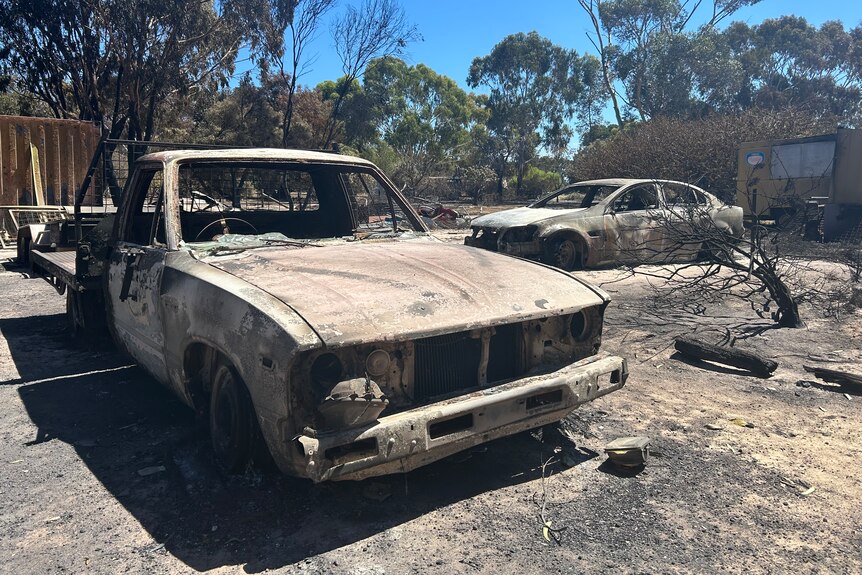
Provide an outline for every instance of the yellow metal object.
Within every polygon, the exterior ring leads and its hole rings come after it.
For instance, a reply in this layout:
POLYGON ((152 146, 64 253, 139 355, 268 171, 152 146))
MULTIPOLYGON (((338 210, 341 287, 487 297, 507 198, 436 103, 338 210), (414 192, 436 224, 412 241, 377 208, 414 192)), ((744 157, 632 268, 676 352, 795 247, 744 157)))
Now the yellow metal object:
POLYGON ((648 458, 649 452, 650 438, 643 436, 638 436, 634 437, 624 437, 615 439, 605 447, 605 451, 609 458, 614 464, 626 467, 636 467, 645 464, 648 458))
POLYGON ((45 205, 45 200, 42 185, 42 178, 39 160, 39 152, 36 146, 31 142, 30 144, 31 170, 33 185, 35 205, 40 206, 45 205))

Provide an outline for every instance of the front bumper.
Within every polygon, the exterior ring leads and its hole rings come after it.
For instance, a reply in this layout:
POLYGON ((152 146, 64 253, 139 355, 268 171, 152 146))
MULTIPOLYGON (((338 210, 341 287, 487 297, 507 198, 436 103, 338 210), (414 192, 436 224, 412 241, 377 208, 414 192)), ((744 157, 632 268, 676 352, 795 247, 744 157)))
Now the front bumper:
POLYGON ((541 243, 537 240, 526 242, 502 242, 499 246, 498 251, 507 254, 527 258, 534 258, 540 256, 542 253, 542 248, 541 243))
POLYGON ((525 242, 514 242, 506 241, 505 236, 501 234, 484 232, 483 235, 465 236, 464 241, 465 245, 517 256, 528 258, 533 258, 541 255, 542 251, 542 243, 537 239, 525 242))
POLYGON ((305 460, 304 474, 316 482, 331 480, 356 480, 379 475, 409 471, 476 445, 560 420, 580 405, 621 388, 627 379, 627 365, 623 358, 601 354, 584 359, 554 372, 527 377, 381 418, 368 427, 335 432, 302 434, 294 439, 305 460))

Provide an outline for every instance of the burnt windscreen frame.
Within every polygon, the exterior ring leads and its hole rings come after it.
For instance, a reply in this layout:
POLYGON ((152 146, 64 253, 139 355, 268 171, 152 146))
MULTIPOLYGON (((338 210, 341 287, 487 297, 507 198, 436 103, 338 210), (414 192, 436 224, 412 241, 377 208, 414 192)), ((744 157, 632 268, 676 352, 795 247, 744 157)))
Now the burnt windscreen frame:
POLYGON ((411 231, 422 232, 427 231, 409 203, 398 192, 384 175, 374 169, 354 166, 349 166, 344 169, 341 175, 351 208, 354 222, 354 232, 398 232, 400 224, 411 231))
POLYGON ((545 207, 554 208, 552 207, 586 208, 593 206, 607 197, 622 186, 610 184, 573 184, 559 189, 536 201, 528 206, 534 208, 545 207))
POLYGON ((137 177, 133 180, 126 192, 133 195, 129 205, 130 216, 121 220, 122 224, 120 236, 123 240, 137 245, 146 246, 165 247, 167 242, 165 233, 164 210, 164 174, 162 168, 159 166, 140 170, 137 177))
POLYGON ((182 207, 194 211, 230 209, 252 211, 310 211, 318 208, 322 197, 326 202, 325 190, 316 188, 314 180, 317 172, 328 171, 337 171, 338 167, 330 164, 321 165, 293 162, 233 161, 198 161, 181 163, 179 167, 179 193, 182 207), (191 202, 191 206, 182 203, 183 198, 191 202))

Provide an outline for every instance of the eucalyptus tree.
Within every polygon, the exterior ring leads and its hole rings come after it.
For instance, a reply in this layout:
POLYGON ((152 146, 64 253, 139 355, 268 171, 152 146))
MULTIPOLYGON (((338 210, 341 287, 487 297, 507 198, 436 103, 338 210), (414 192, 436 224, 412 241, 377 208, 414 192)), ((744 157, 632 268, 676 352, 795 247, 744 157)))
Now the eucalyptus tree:
POLYGON ((858 124, 862 115, 862 24, 848 30, 838 21, 827 21, 818 28, 799 16, 782 16, 753 26, 740 22, 733 23, 723 34, 729 49, 729 57, 741 64, 743 71, 741 81, 736 84, 735 102, 739 107, 756 106, 777 109, 784 107, 801 107, 842 118, 845 123, 858 124))
POLYGON ((475 97, 462 90, 452 79, 437 73, 421 63, 411 67, 396 57, 386 57, 372 61, 366 70, 363 84, 365 101, 370 108, 370 116, 380 139, 398 154, 398 163, 395 173, 396 180, 407 185, 413 191, 420 192, 430 175, 450 174, 470 144, 470 129, 478 121, 482 120, 483 112, 477 104, 475 97))
POLYGON ((261 38, 260 47, 256 52, 260 58, 261 82, 265 87, 274 108, 278 111, 281 134, 281 145, 286 148, 290 143, 295 110, 295 98, 300 77, 309 72, 315 56, 308 54, 308 46, 314 40, 325 17, 337 3, 337 0, 284 0, 273 0, 271 14, 266 21, 261 38))
POLYGON ((593 30, 588 35, 599 54, 603 84, 612 102, 618 126, 626 121, 626 111, 635 113, 641 121, 654 115, 690 113, 697 103, 693 101, 697 86, 696 76, 704 61, 723 69, 728 61, 714 62, 714 54, 699 48, 703 40, 717 32, 720 24, 743 7, 757 3, 762 0, 701 0, 693 1, 670 0, 577 0, 590 18, 593 30))
MULTIPOLYGON (((239 49, 246 43, 258 44, 262 33, 261 25, 275 10, 269 0, 245 0, 241 2, 203 2, 193 0, 0 0, 0 72, 13 76, 18 84, 44 102, 56 117, 88 120, 106 124, 112 137, 126 136, 131 139, 149 140, 154 135, 160 104, 170 96, 187 96, 226 82, 233 69, 239 49)), ((283 0, 281 7, 285 19, 290 20, 296 0, 283 0)))
MULTIPOLYGON (((488 55, 473 60, 467 81, 471 88, 484 87, 489 93, 487 104, 490 114, 487 125, 491 143, 500 157, 511 158, 514 162, 516 181, 516 192, 520 191, 526 169, 540 147, 553 152, 565 149, 573 135, 571 121, 579 110, 591 104, 587 99, 590 93, 585 83, 592 85, 599 81, 600 62, 591 55, 580 56, 576 51, 565 49, 534 32, 509 35, 497 44, 488 55)), ((502 185, 507 162, 497 162, 498 182, 502 185)))
POLYGON ((354 83, 361 75, 371 60, 385 56, 400 56, 404 53, 409 43, 423 39, 417 27, 409 22, 402 7, 393 0, 365 0, 360 7, 347 6, 345 13, 333 23, 331 30, 335 50, 341 62, 343 75, 336 86, 335 97, 332 101, 332 109, 323 146, 328 147, 332 142, 342 110, 342 106, 354 83))

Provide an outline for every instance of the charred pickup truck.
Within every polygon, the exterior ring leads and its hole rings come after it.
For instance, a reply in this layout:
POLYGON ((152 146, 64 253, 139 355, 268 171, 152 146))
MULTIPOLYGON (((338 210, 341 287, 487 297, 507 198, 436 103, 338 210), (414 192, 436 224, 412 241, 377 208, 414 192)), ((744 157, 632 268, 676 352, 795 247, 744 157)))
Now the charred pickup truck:
POLYGON ((33 268, 67 295, 68 313, 80 331, 107 327, 118 345, 184 402, 208 418, 216 460, 228 471, 240 471, 258 456, 271 457, 283 472, 316 480, 354 479, 409 470, 481 443, 559 420, 582 404, 622 387, 628 377, 624 359, 599 353, 606 294, 558 269, 469 247, 443 243, 430 236, 420 217, 385 175, 366 160, 332 153, 289 150, 244 149, 160 152, 139 157, 122 193, 116 215, 105 219, 71 250, 29 254, 33 268))

